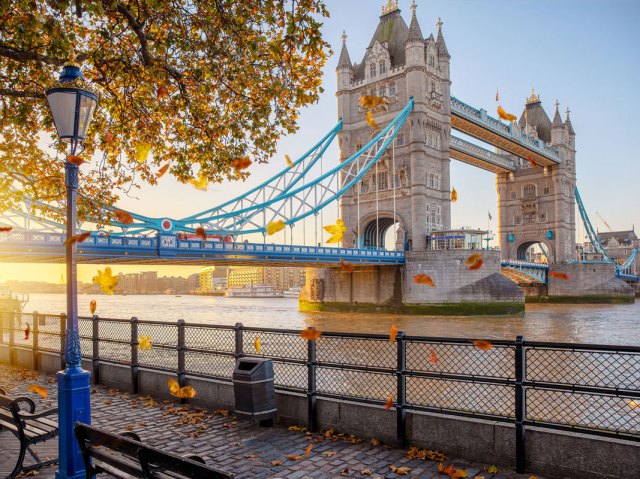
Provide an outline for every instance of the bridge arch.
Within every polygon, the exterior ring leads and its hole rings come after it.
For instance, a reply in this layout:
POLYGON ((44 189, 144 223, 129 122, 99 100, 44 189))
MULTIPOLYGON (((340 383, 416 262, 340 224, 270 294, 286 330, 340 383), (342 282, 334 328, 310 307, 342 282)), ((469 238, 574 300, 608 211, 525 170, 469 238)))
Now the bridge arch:
POLYGON ((536 238, 530 239, 523 240, 516 244, 513 249, 518 260, 531 260, 525 255, 530 247, 536 245, 541 245, 544 253, 545 251, 546 253, 549 264, 555 263, 555 252, 552 244, 546 239, 541 239, 536 238))
POLYGON ((406 223, 402 217, 396 213, 395 217, 392 211, 380 211, 377 213, 371 213, 363 216, 360 220, 360 237, 357 242, 361 247, 368 248, 389 249, 393 250, 397 249, 401 250, 405 250, 408 237, 406 223), (394 238, 389 236, 390 229, 397 224, 397 236, 394 238))

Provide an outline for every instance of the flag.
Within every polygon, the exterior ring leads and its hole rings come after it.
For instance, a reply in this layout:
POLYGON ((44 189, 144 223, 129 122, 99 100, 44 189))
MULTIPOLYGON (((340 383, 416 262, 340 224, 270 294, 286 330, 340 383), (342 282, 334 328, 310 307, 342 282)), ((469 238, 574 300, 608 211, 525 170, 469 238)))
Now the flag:
POLYGON ((490 222, 492 220, 492 216, 490 212, 488 210, 488 218, 490 222))

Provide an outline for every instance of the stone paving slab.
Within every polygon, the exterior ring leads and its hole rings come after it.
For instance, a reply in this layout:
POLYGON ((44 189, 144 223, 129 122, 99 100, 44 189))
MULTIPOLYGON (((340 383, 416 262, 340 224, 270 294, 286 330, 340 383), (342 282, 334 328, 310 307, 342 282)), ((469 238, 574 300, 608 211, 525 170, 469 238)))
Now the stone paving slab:
MULTIPOLYGON (((313 434, 278 426, 263 429, 252 422, 238 420, 228 411, 212 411, 180 405, 178 401, 160 401, 148 396, 140 396, 98 386, 92 388, 92 424, 117 433, 129 430, 138 434, 145 443, 179 454, 197 454, 204 458, 207 464, 236 473, 238 479, 303 479, 386 478, 409 477, 415 479, 444 479, 450 476, 438 474, 438 463, 430 460, 408 459, 405 451, 386 445, 373 445, 370 438, 340 437, 337 433, 313 434), (309 445, 313 446, 308 456, 300 460, 286 459, 287 455, 301 455, 309 445), (406 467, 411 470, 404 476, 392 471, 394 467, 406 467)), ((36 400, 37 410, 57 406, 57 392, 54 376, 0 365, 0 386, 13 396, 24 395, 36 400), (46 387, 49 395, 46 400, 26 390, 31 383, 46 387)), ((454 464, 456 469, 465 469, 468 478, 503 479, 528 479, 530 474, 521 475, 501 468, 497 474, 484 472, 489 465, 447 458, 443 465, 454 464)), ((15 450, 0 438, 0 476, 13 468, 15 450)), ((40 470, 38 477, 54 479, 55 466, 40 470)), ((39 448, 50 454, 55 448, 55 442, 39 448)))

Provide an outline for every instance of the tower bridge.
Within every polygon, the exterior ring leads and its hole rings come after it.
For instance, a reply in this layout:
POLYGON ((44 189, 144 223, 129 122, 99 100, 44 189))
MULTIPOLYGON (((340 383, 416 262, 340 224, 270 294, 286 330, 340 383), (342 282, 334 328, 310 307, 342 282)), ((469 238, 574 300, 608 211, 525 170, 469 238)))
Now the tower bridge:
MULTIPOLYGON (((293 264, 310 266, 306 290, 301 295, 302 306, 319 309, 368 307, 419 312, 455 311, 448 306, 473 303, 477 314, 522 311, 524 297, 516 283, 545 285, 547 294, 601 296, 629 297, 630 289, 617 276, 630 281, 637 278, 637 254, 617 267, 608 256, 597 268, 577 261, 575 203, 589 232, 590 222, 576 188, 576 135, 567 112, 563 121, 557 101, 552 121, 544 110, 540 97, 532 91, 518 121, 505 123, 451 95, 450 60, 440 20, 435 34, 423 35, 413 2, 409 25, 404 21, 396 1, 389 0, 360 62, 352 63, 344 34, 337 70, 338 123, 291 166, 238 197, 183 218, 154 218, 132 212, 133 224, 114 223, 109 238, 93 234, 85 244, 77 245, 79 261, 139 264, 205 264, 220 263, 293 264), (475 250, 485 261, 482 269, 470 272, 463 262, 470 253, 464 250, 432 250, 428 242, 432 233, 451 229, 451 158, 496 174, 500 251, 475 250), (267 224, 282 219, 291 236, 310 221, 315 224, 314 246, 268 244, 267 224), (339 246, 320 247, 317 233, 322 209, 336 207, 347 229, 339 246), (384 98, 384 103, 371 110, 380 129, 371 128, 359 99, 366 94, 384 98), (549 265, 524 263, 527 248, 538 243, 548 256, 549 265), (182 233, 193 233, 201 225, 209 234, 229 238, 229 243, 180 238, 182 233), (323 160, 328 147, 336 139, 340 148, 340 160, 328 165, 323 160), (438 287, 432 289, 412 282, 414 274, 429 274, 438 287), (262 235, 263 242, 238 242, 241 235, 262 235), (339 270, 341 260, 354 264, 355 272, 339 270), (556 270, 573 280, 559 281, 550 273, 556 270), (454 130, 476 139, 475 143, 454 135, 454 130), (393 245, 384 244, 392 230, 393 245)), ((64 225, 33 216, 29 200, 23 206, 1 213, 0 225, 14 227, 11 233, 0 233, 0 261, 57 262, 63 260, 64 225)), ((599 252, 596 237, 590 238, 599 252)))

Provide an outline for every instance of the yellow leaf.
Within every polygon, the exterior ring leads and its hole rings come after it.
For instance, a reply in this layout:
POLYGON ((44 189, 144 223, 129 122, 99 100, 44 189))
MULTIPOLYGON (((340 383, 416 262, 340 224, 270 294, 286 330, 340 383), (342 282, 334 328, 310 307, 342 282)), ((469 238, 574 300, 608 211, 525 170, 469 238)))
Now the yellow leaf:
POLYGON ((285 155, 285 160, 286 164, 290 167, 292 167, 294 166, 289 155, 285 155))
POLYGON ((451 195, 451 202, 454 203, 457 201, 458 197, 457 192, 455 188, 452 188, 451 195))
POLYGON ((48 397, 48 393, 46 389, 44 387, 36 385, 29 385, 27 389, 28 391, 36 393, 40 395, 41 397, 46 399, 48 397))
POLYGON ((393 465, 392 465, 388 467, 392 472, 398 475, 402 476, 407 475, 411 472, 411 468, 404 466, 406 467, 397 467, 393 465))
POLYGON ((257 335, 254 342, 256 353, 260 354, 261 350, 261 342, 259 337, 257 335))
POLYGON ((178 391, 179 391, 180 387, 178 382, 170 377, 168 379, 168 384, 169 390, 172 395, 178 391))
POLYGON ((97 304, 96 300, 91 300, 90 303, 90 311, 92 315, 96 313, 95 312, 97 308, 97 304))
POLYGON ((366 121, 368 125, 375 129, 377 129, 380 127, 379 126, 374 119, 373 114, 371 111, 367 111, 366 114, 366 121))
POLYGON ((492 474, 496 474, 500 471, 498 469, 495 465, 491 465, 484 468, 484 471, 492 474))
POLYGON ((343 221, 339 218, 338 218, 335 225, 324 226, 323 229, 332 235, 325 243, 338 243, 342 241, 343 236, 346 231, 346 228, 343 221))
POLYGON ((369 469, 362 469, 361 471, 360 469, 360 474, 364 475, 368 475, 367 476, 372 474, 372 471, 369 469))
POLYGON ((370 95, 364 95, 359 98, 360 105, 367 109, 376 107, 380 104, 386 103, 386 99, 381 97, 370 95))
POLYGON ((331 457, 337 454, 337 452, 332 450, 329 450, 322 452, 322 456, 327 457, 331 457))
POLYGON ((516 116, 507 112, 500 106, 497 107, 497 112, 500 118, 501 118, 507 121, 514 121, 518 118, 516 116))
POLYGON ((137 161, 141 164, 145 162, 149 153, 151 149, 151 145, 145 142, 142 142, 138 144, 137 143, 135 157, 137 161))
POLYGON ((168 385, 170 394, 175 397, 180 398, 192 398, 196 396, 196 390, 189 386, 185 386, 180 389, 179 383, 170 377, 168 377, 168 385))
POLYGON ((104 271, 98 270, 98 275, 92 278, 92 283, 100 285, 103 292, 109 295, 112 295, 118 283, 118 277, 113 275, 110 267, 106 267, 104 271))
POLYGON ((207 189, 208 183, 208 179, 204 176, 201 173, 198 178, 198 180, 194 179, 193 178, 189 180, 190 184, 195 188, 201 191, 206 191, 207 189))
POLYGON ((141 350, 148 350, 152 348, 151 340, 151 336, 139 336, 138 341, 138 348, 141 350))
POLYGON ((266 234, 270 236, 285 228, 285 224, 283 220, 277 220, 269 223, 266 227, 266 234))

